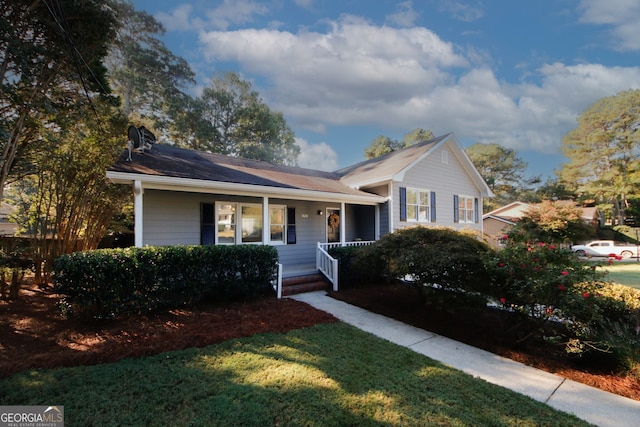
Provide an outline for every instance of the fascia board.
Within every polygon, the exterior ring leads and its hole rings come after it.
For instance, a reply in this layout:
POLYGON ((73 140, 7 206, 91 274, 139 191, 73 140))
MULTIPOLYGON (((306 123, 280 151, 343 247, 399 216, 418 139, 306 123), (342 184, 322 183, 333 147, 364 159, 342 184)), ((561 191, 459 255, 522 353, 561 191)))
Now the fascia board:
POLYGON ((145 189, 209 193, 213 191, 236 195, 260 197, 266 196, 311 201, 327 201, 351 203, 355 202, 373 205, 386 202, 386 198, 378 195, 352 194, 345 194, 329 192, 273 187, 254 185, 192 179, 161 176, 136 174, 108 171, 106 176, 113 182, 119 184, 126 184, 141 181, 145 189))

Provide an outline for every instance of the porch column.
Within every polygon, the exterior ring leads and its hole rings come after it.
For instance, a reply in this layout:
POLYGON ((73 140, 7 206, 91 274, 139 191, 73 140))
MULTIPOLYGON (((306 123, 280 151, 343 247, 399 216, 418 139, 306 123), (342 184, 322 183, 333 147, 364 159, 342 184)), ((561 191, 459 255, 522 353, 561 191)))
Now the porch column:
POLYGON ((342 218, 340 222, 340 241, 341 247, 345 245, 346 218, 346 214, 345 203, 341 201, 340 210, 342 218))
POLYGON ((263 196, 263 208, 262 223, 263 221, 262 242, 264 245, 268 244, 270 239, 269 214, 269 199, 267 196, 263 196))
POLYGON ((388 203, 388 229, 389 233, 391 233, 395 230, 393 229, 394 219, 393 215, 394 211, 394 205, 393 188, 393 184, 392 182, 388 184, 388 199, 387 197, 388 203))
POLYGON ((143 198, 144 190, 142 186, 142 181, 136 180, 133 185, 134 199, 134 228, 135 238, 134 240, 135 246, 139 248, 143 246, 143 198))

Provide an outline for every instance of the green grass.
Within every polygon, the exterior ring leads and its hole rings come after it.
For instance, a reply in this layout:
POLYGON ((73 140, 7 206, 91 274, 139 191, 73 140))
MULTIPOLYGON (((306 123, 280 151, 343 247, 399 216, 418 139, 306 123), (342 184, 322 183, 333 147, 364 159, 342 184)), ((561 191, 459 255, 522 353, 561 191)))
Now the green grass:
POLYGON ((604 265, 603 269, 607 271, 606 279, 616 283, 632 287, 640 290, 640 263, 633 261, 628 262, 620 262, 609 265, 604 265))
POLYGON ((377 426, 474 425, 493 426, 588 425, 573 416, 559 412, 535 400, 475 378, 342 323, 333 323, 295 330, 285 334, 263 334, 229 341, 210 347, 165 353, 152 357, 129 359, 116 363, 96 366, 25 372, 0 380, 0 393, 3 405, 64 405, 66 426, 100 425, 155 426, 177 425, 240 426, 377 426))

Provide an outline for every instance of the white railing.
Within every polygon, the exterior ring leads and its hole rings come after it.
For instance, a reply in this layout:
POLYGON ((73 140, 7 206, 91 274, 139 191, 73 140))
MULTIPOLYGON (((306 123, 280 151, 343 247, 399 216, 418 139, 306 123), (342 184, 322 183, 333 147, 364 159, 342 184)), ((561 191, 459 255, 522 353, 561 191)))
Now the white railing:
POLYGON ((338 291, 338 260, 329 255, 328 250, 335 247, 356 246, 363 246, 372 244, 375 241, 355 241, 351 242, 322 243, 318 241, 317 245, 316 258, 316 268, 325 275, 332 284, 333 291, 338 291))

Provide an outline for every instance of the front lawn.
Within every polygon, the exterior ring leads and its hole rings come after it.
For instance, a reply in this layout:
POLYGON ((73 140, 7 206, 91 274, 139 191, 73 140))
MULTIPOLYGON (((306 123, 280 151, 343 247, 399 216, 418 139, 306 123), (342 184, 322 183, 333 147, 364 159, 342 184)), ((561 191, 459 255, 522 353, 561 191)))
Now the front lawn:
POLYGON ((341 323, 331 323, 291 331, 285 334, 261 334, 247 338, 235 339, 213 346, 164 353, 149 357, 126 359, 116 363, 92 366, 25 372, 0 380, 0 393, 4 405, 64 405, 66 425, 102 425, 155 426, 178 425, 324 426, 329 425, 502 425, 534 426, 543 425, 587 425, 576 418, 556 411, 544 404, 452 369, 430 359, 341 323))
POLYGON ((640 263, 633 261, 627 261, 625 262, 616 262, 610 265, 604 265, 603 269, 607 271, 606 279, 611 280, 612 282, 632 287, 640 290, 640 263))

